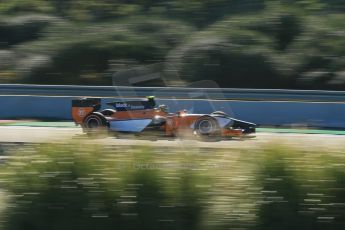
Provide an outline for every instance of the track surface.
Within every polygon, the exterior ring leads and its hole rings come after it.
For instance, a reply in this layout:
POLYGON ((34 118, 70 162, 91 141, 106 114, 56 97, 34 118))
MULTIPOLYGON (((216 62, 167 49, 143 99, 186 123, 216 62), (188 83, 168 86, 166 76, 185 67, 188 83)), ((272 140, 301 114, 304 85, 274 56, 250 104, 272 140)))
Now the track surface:
MULTIPOLYGON (((0 120, 0 126, 13 126, 34 127, 45 127, 66 128, 75 128, 76 126, 74 122, 68 121, 65 122, 61 121, 53 122, 35 121, 5 120, 0 120)), ((286 128, 256 128, 257 132, 276 133, 287 133, 314 134, 326 134, 345 135, 345 130, 328 130, 322 129, 324 130, 316 129, 304 129, 298 128, 300 129, 286 128)))
POLYGON ((121 145, 125 146, 140 145, 164 147, 189 147, 212 148, 248 148, 246 149, 255 148, 261 145, 276 143, 287 145, 293 145, 308 148, 312 146, 314 149, 321 148, 331 148, 344 149, 345 143, 345 135, 315 134, 304 134, 282 133, 257 133, 256 138, 246 139, 238 139, 226 140, 215 142, 203 142, 191 139, 184 139, 160 137, 152 137, 128 135, 100 137, 98 138, 89 138, 84 134, 82 132, 80 128, 36 127, 6 126, 0 126, 0 143, 46 143, 61 142, 68 143, 72 141, 76 142, 81 140, 85 140, 92 143, 97 143, 111 145, 121 145))

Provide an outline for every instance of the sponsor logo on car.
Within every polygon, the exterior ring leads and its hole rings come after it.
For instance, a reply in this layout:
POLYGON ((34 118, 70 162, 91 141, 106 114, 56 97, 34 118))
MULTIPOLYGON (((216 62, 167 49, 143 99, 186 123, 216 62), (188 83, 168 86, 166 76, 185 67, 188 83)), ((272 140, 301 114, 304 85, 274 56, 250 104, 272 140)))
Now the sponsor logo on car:
POLYGON ((115 107, 120 108, 127 108, 131 106, 126 103, 117 103, 116 102, 115 107))
POLYGON ((86 113, 85 109, 81 108, 78 110, 78 116, 81 117, 85 117, 86 113))
POLYGON ((141 105, 133 105, 129 107, 134 110, 134 109, 138 110, 143 109, 145 109, 145 107, 141 105))
POLYGON ((146 108, 142 105, 133 105, 126 103, 116 103, 115 106, 117 108, 123 108, 133 110, 137 110, 144 109, 146 108))

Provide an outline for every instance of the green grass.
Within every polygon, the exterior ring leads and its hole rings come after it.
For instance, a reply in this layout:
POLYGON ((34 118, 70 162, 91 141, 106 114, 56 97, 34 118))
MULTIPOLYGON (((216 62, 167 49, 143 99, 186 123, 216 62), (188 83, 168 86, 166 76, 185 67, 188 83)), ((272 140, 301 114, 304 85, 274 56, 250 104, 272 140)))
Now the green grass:
POLYGON ((81 142, 80 143, 48 144, 25 147, 11 151, 11 157, 0 166, 0 184, 5 197, 0 224, 0 229, 21 229, 29 227, 35 229, 111 229, 115 226, 119 229, 316 229, 343 229, 345 225, 345 207, 344 202, 345 192, 345 151, 344 146, 334 149, 300 149, 296 147, 287 147, 281 143, 272 143, 267 146, 257 146, 256 150, 226 149, 210 150, 203 148, 126 147, 107 147, 81 142))
POLYGON ((279 133, 291 133, 310 134, 324 134, 341 135, 345 135, 345 131, 341 130, 335 130, 317 129, 308 129, 302 128, 304 129, 288 128, 259 128, 258 127, 257 132, 279 133))

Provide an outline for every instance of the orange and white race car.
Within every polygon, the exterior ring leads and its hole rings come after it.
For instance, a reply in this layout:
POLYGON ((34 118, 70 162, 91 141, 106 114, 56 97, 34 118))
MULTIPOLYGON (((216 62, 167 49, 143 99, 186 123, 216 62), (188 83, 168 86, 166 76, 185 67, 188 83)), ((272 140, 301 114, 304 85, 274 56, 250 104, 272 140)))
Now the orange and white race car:
POLYGON ((118 132, 124 132, 139 133, 147 131, 158 131, 168 136, 179 136, 183 134, 190 134, 195 136, 204 138, 219 137, 242 137, 254 133, 256 125, 252 123, 232 118, 223 112, 218 111, 208 114, 189 114, 185 110, 174 113, 169 113, 165 105, 156 106, 155 98, 151 96, 141 100, 130 101, 126 100, 106 103, 114 108, 101 110, 101 98, 85 98, 72 100, 72 115, 74 122, 82 127, 85 133, 94 133, 102 130, 118 132))

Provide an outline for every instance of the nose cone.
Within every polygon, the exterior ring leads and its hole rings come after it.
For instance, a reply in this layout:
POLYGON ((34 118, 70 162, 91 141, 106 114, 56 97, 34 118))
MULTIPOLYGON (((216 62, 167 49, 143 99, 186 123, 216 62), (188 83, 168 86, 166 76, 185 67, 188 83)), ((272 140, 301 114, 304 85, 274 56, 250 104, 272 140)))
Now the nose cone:
POLYGON ((254 123, 254 126, 249 126, 251 127, 247 128, 248 129, 243 132, 245 133, 249 133, 247 134, 251 133, 255 133, 256 131, 256 126, 254 123))
POLYGON ((257 125, 253 123, 245 121, 234 119, 232 120, 234 121, 233 128, 236 128, 243 129, 243 133, 246 134, 255 133, 256 131, 256 127, 257 125))

